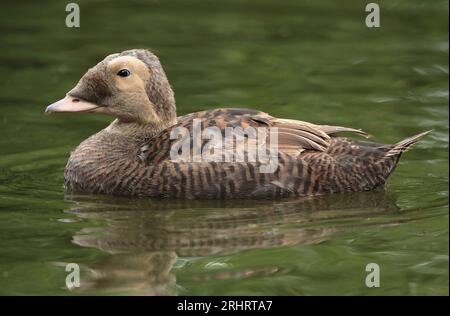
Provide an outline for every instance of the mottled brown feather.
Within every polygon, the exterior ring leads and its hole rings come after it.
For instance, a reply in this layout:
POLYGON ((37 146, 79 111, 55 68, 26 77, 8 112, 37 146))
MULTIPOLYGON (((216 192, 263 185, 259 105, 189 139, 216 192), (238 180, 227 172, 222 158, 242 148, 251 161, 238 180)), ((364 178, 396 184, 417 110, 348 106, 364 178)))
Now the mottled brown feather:
MULTIPOLYGON (((221 121, 222 129, 240 125, 244 119, 252 126, 271 125, 274 118, 265 115, 263 120, 246 119, 255 114, 261 116, 261 112, 230 109, 222 109, 195 113, 180 117, 176 125, 147 138, 137 137, 131 139, 111 134, 105 130, 93 136, 81 144, 72 154, 65 171, 65 184, 68 189, 78 191, 123 195, 200 199, 245 198, 266 198, 323 194, 328 193, 371 190, 383 184, 396 165, 401 153, 392 154, 393 150, 401 150, 412 144, 411 140, 398 146, 375 144, 339 137, 316 138, 322 133, 316 132, 313 137, 301 137, 294 133, 287 135, 282 134, 280 138, 279 166, 275 173, 259 173, 260 162, 174 162, 170 160, 170 149, 173 142, 170 138, 170 131, 176 126, 181 126, 191 129, 193 118, 200 118, 205 126, 215 126, 212 122, 221 121)), ((286 129, 305 132, 302 122, 296 123, 290 120, 286 129)), ((320 126, 308 126, 310 134, 320 126)), ((283 126, 283 121, 276 121, 276 126, 283 126)))

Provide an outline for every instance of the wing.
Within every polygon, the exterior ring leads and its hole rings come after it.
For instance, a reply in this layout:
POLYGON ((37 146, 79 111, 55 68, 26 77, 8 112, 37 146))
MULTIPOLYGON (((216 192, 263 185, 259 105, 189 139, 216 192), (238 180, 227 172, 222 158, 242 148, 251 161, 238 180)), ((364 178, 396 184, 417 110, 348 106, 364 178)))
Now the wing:
MULTIPOLYGON (((284 153, 297 156, 306 151, 313 151, 322 152, 326 151, 330 144, 331 137, 338 132, 353 132, 367 137, 368 135, 363 131, 339 126, 317 125, 302 121, 276 118, 271 116, 266 113, 250 109, 225 108, 192 113, 184 116, 178 117, 178 123, 161 132, 145 142, 138 153, 139 157, 143 162, 156 164, 166 160, 170 160, 170 151, 174 143, 179 139, 171 139, 171 134, 174 129, 178 128, 189 132, 190 141, 192 145, 194 119, 200 125, 202 132, 205 128, 213 127, 223 136, 225 136, 227 127, 235 129, 240 126, 244 130, 251 126, 256 130, 261 127, 266 129, 259 129, 265 132, 266 143, 270 143, 270 137, 269 132, 276 128, 278 135, 278 151, 284 153)), ((255 144, 245 140, 246 151, 250 150, 251 146, 255 146, 255 144)), ((202 137, 201 143, 202 149, 209 139, 202 137)))

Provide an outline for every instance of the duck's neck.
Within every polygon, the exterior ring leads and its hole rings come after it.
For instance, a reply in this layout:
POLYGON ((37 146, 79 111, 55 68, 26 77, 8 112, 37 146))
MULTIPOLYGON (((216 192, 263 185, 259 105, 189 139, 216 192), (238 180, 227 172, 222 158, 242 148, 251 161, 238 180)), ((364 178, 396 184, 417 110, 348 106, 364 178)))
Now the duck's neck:
POLYGON ((137 141, 141 141, 152 137, 163 130, 175 124, 176 124, 176 117, 173 122, 169 122, 165 124, 160 124, 144 123, 146 124, 131 122, 124 122, 117 119, 112 122, 108 127, 102 131, 112 137, 116 137, 128 139, 130 142, 137 141))

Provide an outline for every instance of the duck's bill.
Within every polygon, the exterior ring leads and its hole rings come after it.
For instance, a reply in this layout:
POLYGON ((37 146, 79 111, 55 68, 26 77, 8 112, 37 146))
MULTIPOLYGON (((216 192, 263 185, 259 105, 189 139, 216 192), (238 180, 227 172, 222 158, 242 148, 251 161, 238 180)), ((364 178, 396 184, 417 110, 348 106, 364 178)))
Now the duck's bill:
POLYGON ((78 98, 67 95, 66 97, 50 105, 46 108, 45 113, 48 114, 55 112, 102 112, 100 106, 94 103, 89 102, 78 98))

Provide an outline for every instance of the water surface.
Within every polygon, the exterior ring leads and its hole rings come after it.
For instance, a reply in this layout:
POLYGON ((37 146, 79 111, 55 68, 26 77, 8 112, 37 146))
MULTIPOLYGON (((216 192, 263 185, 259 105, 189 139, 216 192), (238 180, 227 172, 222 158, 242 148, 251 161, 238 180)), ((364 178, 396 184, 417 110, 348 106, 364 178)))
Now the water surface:
POLYGON ((3 6, 6 13, 0 21, 0 66, 3 75, 0 90, 0 294, 69 294, 270 295, 358 294, 363 295, 448 295, 449 226, 448 221, 448 1, 381 1, 381 28, 366 28, 364 6, 360 1, 226 1, 172 1, 131 1, 121 4, 108 1, 78 1, 81 8, 81 28, 65 28, 65 4, 51 1, 17 1, 3 6), (270 201, 174 201, 63 194, 63 167, 70 153, 83 139, 108 125, 110 118, 97 115, 65 115, 43 116, 45 106, 63 96, 89 68, 110 53, 138 47, 151 47, 160 57, 176 93, 178 114, 224 106, 257 108, 276 116, 365 129, 378 142, 393 143, 424 130, 433 129, 433 133, 404 155, 385 189, 372 192, 333 195, 321 197, 270 201), (70 292, 65 286, 65 263, 76 262, 81 266, 82 288, 70 292), (365 266, 371 262, 377 263, 381 270, 381 288, 367 288, 365 266))

